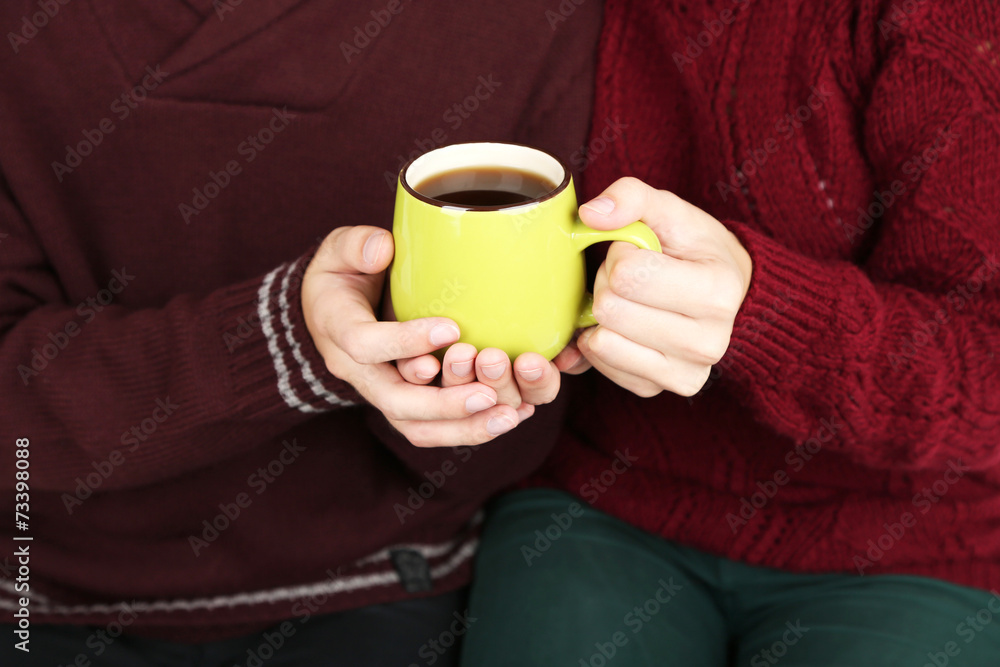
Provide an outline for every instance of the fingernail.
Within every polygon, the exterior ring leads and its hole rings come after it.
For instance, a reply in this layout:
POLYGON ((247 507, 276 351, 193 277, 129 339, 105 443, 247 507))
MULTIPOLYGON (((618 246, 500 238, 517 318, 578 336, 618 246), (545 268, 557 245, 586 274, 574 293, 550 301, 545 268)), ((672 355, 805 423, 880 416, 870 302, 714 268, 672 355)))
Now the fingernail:
POLYGON ((480 392, 477 392, 466 399, 466 408, 469 413, 474 413, 493 407, 496 403, 496 401, 487 395, 480 392))
POLYGON ((365 262, 370 265, 375 263, 379 256, 380 250, 388 233, 382 232, 372 234, 365 243, 363 249, 363 258, 365 262))
POLYGON ((600 214, 606 216, 615 210, 615 201, 608 197, 599 197, 583 205, 583 207, 590 208, 600 214))
POLYGON ((516 424, 510 418, 503 415, 499 415, 490 419, 487 424, 487 431, 492 435, 497 436, 505 433, 514 428, 516 424))
POLYGON ((518 370, 519 377, 520 376, 527 381, 533 381, 537 380, 542 376, 543 370, 541 369, 532 369, 528 370, 518 370))
POLYGON ((455 362, 451 364, 451 370, 454 375, 458 377, 465 377, 471 373, 474 361, 470 360, 463 362, 455 362))
POLYGON ((418 379, 427 380, 433 379, 435 376, 434 374, 430 375, 426 375, 419 373, 415 373, 415 375, 418 379))
POLYGON ((482 366, 482 371, 487 378, 495 380, 500 378, 504 373, 506 369, 506 362, 500 362, 500 363, 482 366))
POLYGON ((438 324, 431 329, 429 333, 429 339, 431 344, 435 346, 442 346, 457 341, 460 335, 459 330, 455 326, 448 324, 438 324))

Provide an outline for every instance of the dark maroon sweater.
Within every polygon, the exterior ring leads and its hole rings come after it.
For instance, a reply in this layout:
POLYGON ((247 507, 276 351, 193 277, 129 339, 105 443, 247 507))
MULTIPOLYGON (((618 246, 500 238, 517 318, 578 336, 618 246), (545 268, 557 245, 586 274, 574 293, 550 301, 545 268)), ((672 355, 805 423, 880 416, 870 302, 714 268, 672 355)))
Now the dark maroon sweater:
POLYGON ((795 571, 917 574, 1000 590, 1000 190, 1000 17, 995 3, 878 0, 686 2, 617 0, 607 3, 594 118, 615 117, 628 126, 584 174, 591 196, 621 175, 633 175, 685 197, 726 223, 745 245, 754 261, 753 279, 727 352, 701 394, 689 400, 669 394, 640 400, 596 375, 549 467, 548 480, 655 534, 741 561, 795 571), (635 459, 621 475, 616 450, 635 459))
POLYGON ((545 407, 511 434, 481 448, 419 450, 404 441, 346 385, 329 375, 304 329, 298 287, 312 247, 336 225, 391 225, 394 174, 405 159, 437 145, 470 140, 504 140, 536 145, 578 164, 589 118, 600 4, 579 5, 566 21, 551 22, 533 2, 339 2, 271 0, 214 8, 210 0, 58 3, 58 13, 32 28, 38 5, 27 1, 2 4, 0 28, 9 38, 0 52, 0 481, 0 609, 19 607, 14 550, 28 544, 30 552, 30 611, 33 622, 106 624, 129 607, 132 631, 191 640, 232 634, 286 618, 445 591, 468 581, 478 510, 487 497, 537 467, 552 446, 560 405, 545 407), (28 439, 27 530, 14 527, 18 438, 28 439), (403 546, 422 555, 434 584, 423 588, 419 558, 396 571, 393 551, 403 546))

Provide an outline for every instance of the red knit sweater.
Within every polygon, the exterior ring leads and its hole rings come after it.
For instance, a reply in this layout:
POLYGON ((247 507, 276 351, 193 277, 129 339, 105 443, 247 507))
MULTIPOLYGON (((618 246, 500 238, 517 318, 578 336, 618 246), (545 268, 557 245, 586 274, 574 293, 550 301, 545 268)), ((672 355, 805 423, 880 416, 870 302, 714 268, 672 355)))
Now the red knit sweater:
POLYGON ((445 143, 493 139, 542 146, 571 163, 587 138, 600 5, 579 6, 569 24, 550 23, 532 0, 419 2, 143 0, 49 3, 59 11, 49 18, 34 0, 0 4, 0 233, 0 607, 8 621, 26 597, 32 623, 110 623, 124 615, 129 631, 192 640, 240 633, 281 620, 453 589, 469 580, 479 509, 487 497, 537 468, 553 445, 560 407, 547 405, 509 435, 477 449, 414 449, 344 383, 331 376, 309 338, 301 313, 299 284, 313 245, 337 225, 391 225, 395 175, 406 158, 445 143), (18 582, 19 548, 29 547, 28 580, 18 582), (15 510, 28 516, 26 531, 15 526, 15 510))
POLYGON ((549 465, 546 479, 655 534, 737 560, 794 571, 923 574, 983 588, 1000 587, 1000 143, 1000 20, 995 2, 741 0, 714 2, 609 1, 599 63, 595 134, 606 117, 628 125, 621 140, 610 142, 585 175, 590 196, 621 175, 632 175, 686 198, 724 222, 744 243, 754 262, 753 280, 725 355, 702 392, 691 400, 668 395, 642 400, 599 378, 573 412, 571 428, 549 465), (611 467, 616 449, 637 459, 631 468, 611 467))

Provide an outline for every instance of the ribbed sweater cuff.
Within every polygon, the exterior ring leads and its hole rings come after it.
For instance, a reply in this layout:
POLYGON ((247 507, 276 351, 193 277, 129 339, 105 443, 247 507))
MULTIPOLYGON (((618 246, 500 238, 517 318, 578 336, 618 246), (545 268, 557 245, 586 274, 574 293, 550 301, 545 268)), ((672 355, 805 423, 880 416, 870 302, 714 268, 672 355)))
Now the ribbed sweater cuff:
POLYGON ((220 300, 220 335, 230 356, 229 369, 238 410, 248 416, 291 409, 306 413, 318 413, 365 402, 352 386, 329 373, 307 330, 301 306, 301 285, 304 272, 316 250, 316 246, 296 261, 283 264, 260 279, 235 286, 225 291, 220 300))
POLYGON ((752 258, 754 267, 750 288, 735 322, 729 349, 720 364, 723 376, 744 386, 752 385, 760 389, 781 384, 786 387, 797 383, 792 370, 806 363, 817 369, 834 368, 841 362, 832 357, 823 360, 821 342, 831 330, 860 334, 870 316, 869 308, 865 307, 872 295, 857 280, 860 271, 846 271, 841 267, 825 266, 785 247, 743 223, 727 221, 726 225, 740 240, 752 258), (840 307, 843 299, 850 299, 855 306, 850 309, 840 307))

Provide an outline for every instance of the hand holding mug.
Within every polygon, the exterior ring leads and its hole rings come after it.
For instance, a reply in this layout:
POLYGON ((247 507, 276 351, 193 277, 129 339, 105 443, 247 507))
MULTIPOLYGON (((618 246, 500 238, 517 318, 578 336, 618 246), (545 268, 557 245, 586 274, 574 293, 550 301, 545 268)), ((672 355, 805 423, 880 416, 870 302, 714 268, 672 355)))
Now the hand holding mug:
POLYGON ((404 380, 391 361, 421 356, 457 342, 460 332, 455 322, 443 317, 422 318, 407 322, 378 322, 374 313, 381 296, 386 270, 393 256, 392 234, 376 227, 342 227, 327 236, 304 274, 301 298, 307 328, 329 371, 352 386, 385 415, 389 422, 416 446, 453 446, 482 444, 513 428, 534 410, 530 405, 520 409, 498 402, 498 393, 493 387, 477 382, 455 383, 440 387, 416 386, 404 380))
POLYGON ((654 232, 640 222, 602 231, 585 226, 578 218, 575 193, 569 170, 556 158, 540 150, 524 146, 499 143, 453 144, 424 154, 403 167, 399 176, 393 227, 396 255, 390 274, 390 294, 395 314, 401 321, 437 316, 455 320, 461 331, 461 341, 481 350, 497 348, 513 359, 530 352, 550 360, 566 346, 576 329, 596 323, 591 308, 592 298, 585 290, 584 248, 601 241, 624 240, 643 248, 660 249, 654 232))
POLYGON ((529 352, 521 354, 512 364, 505 352, 496 348, 488 348, 479 352, 470 344, 458 343, 448 348, 441 363, 431 354, 397 361, 397 368, 404 379, 414 384, 423 385, 431 383, 440 371, 442 388, 472 382, 479 382, 494 389, 499 403, 517 408, 520 415, 527 410, 527 416, 533 414, 534 406, 545 404, 554 400, 560 388, 561 381, 559 369, 553 363, 537 353, 529 352))
MULTIPOLYGON (((595 285, 594 313, 599 325, 582 333, 576 346, 589 363, 615 383, 641 396, 650 397, 664 390, 691 397, 705 385, 713 365, 720 361, 728 348, 735 319, 749 288, 753 268, 750 256, 734 234, 709 214, 667 191, 657 190, 635 178, 622 178, 580 209, 581 218, 594 229, 613 229, 640 219, 655 231, 663 247, 662 253, 641 251, 627 244, 613 243, 598 273, 595 285)), ((574 351, 568 350, 556 362, 570 373, 585 371, 586 362, 574 364, 574 351)))

